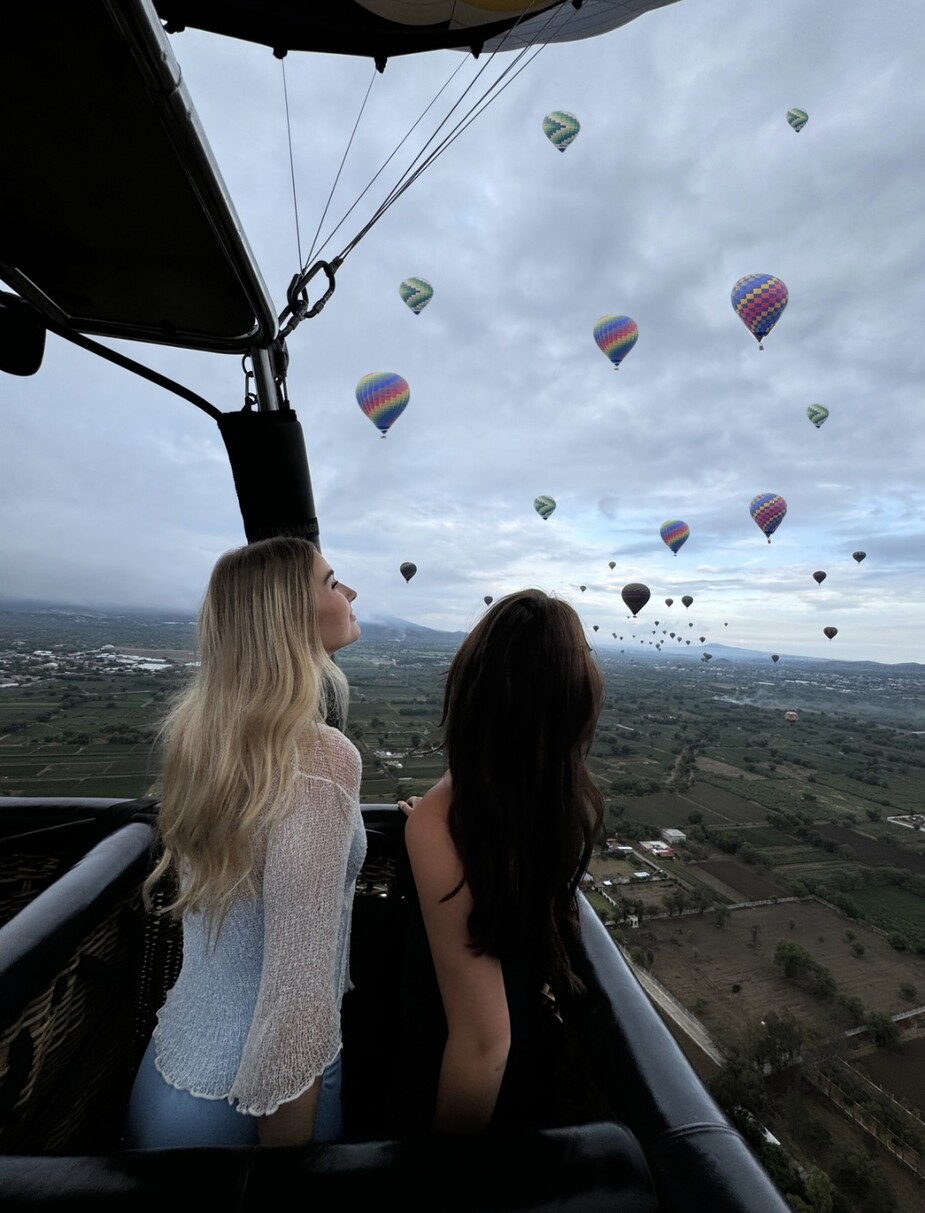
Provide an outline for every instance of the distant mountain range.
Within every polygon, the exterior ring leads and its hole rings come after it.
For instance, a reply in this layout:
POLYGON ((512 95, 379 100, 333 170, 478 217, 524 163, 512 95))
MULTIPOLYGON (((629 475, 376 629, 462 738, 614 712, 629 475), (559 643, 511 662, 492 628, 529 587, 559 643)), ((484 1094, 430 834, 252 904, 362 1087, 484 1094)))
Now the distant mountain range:
POLYGON ((457 648, 466 635, 465 631, 443 631, 422 626, 397 617, 386 615, 375 615, 366 620, 359 619, 362 636, 360 643, 364 640, 377 643, 405 643, 432 644, 442 648, 457 648))
MULTIPOLYGON (((859 673, 865 671, 911 676, 925 676, 925 663, 887 663, 799 656, 780 654, 779 661, 772 664, 769 652, 721 644, 681 645, 664 643, 659 651, 654 645, 602 640, 595 645, 603 654, 647 661, 698 661, 705 652, 711 653, 711 664, 767 664, 770 670, 784 671, 804 667, 831 672, 859 673)), ((71 623, 99 623, 108 619, 183 624, 193 624, 196 616, 187 610, 142 610, 116 607, 93 608, 34 600, 0 600, 0 614, 40 615, 46 618, 57 616, 71 623)), ((391 615, 374 615, 359 621, 362 634, 359 644, 403 644, 410 647, 428 647, 455 651, 467 633, 463 631, 446 631, 430 628, 391 615)))

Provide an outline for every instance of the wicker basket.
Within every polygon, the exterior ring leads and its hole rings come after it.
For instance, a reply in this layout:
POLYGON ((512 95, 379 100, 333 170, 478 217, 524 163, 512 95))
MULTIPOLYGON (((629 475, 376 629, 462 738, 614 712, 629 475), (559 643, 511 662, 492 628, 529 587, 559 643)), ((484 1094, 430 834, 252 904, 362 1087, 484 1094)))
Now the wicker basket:
MULTIPOLYGON (((152 865, 152 826, 136 823, 113 832, 74 863, 74 836, 54 828, 47 833, 45 853, 37 846, 8 864, 8 920, 0 929, 0 1105, 0 1154, 96 1154, 119 1149, 124 1112, 134 1076, 166 994, 176 979, 182 958, 181 926, 160 910, 174 891, 169 881, 156 890, 150 910, 142 905, 141 886, 152 865), (18 951, 24 953, 8 973, 5 962, 18 951)), ((358 881, 357 898, 372 910, 387 893, 395 870, 395 830, 383 833, 371 817, 368 856, 358 881)))

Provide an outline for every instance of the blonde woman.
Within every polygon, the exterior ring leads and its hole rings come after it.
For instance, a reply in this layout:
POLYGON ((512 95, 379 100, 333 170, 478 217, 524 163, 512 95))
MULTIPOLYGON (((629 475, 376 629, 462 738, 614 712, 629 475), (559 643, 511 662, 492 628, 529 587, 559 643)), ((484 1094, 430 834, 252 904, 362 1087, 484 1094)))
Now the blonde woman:
POLYGON ((130 1098, 125 1145, 131 1148, 236 1144, 287 1145, 340 1138, 340 1003, 349 985, 348 962, 352 899, 366 844, 359 802, 361 759, 351 741, 326 722, 332 711, 344 722, 347 682, 330 657, 361 634, 351 605, 356 596, 308 540, 279 536, 231 550, 217 561, 199 617, 200 669, 164 722, 163 792, 158 825, 162 854, 146 888, 170 872, 178 877, 178 894, 168 910, 183 921, 182 970, 162 1009, 130 1098))

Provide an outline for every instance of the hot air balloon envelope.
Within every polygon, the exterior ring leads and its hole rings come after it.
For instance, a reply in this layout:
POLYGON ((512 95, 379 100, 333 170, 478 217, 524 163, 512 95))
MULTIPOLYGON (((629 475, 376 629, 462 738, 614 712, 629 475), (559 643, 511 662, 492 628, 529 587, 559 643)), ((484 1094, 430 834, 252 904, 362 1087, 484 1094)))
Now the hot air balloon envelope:
POLYGON ((579 588, 581 592, 585 592, 588 586, 584 585, 580 585, 579 588))
POLYGON ((407 583, 415 575, 417 568, 415 564, 411 562, 403 562, 400 566, 400 571, 407 583))
POLYGON ((486 595, 483 600, 486 605, 490 605, 493 601, 493 597, 490 595, 486 595))
POLYGON ((624 602, 635 618, 637 613, 648 601, 650 597, 650 588, 643 583, 629 583, 622 588, 621 595, 624 602))
POLYGON ((737 314, 759 343, 759 349, 763 349, 762 339, 768 335, 780 318, 789 298, 787 287, 780 279, 768 274, 753 274, 744 276, 735 283, 731 292, 731 302, 737 314))
POLYGON ((615 567, 616 562, 611 560, 608 564, 610 569, 613 570, 615 567))
POLYGON ((681 600, 684 606, 687 608, 691 605, 693 601, 693 597, 690 595, 684 595, 681 600))
POLYGON ((749 506, 751 517, 767 537, 770 544, 770 537, 779 526, 787 512, 787 503, 780 495, 772 493, 763 493, 753 498, 749 506))
POLYGON ((541 517, 545 520, 553 513, 556 507, 556 502, 550 496, 540 495, 534 501, 534 508, 541 517))
POLYGON ((820 585, 825 579, 827 575, 826 572, 820 570, 816 571, 812 574, 814 580, 820 585))
POLYGON ((400 297, 412 311, 417 316, 433 297, 433 287, 427 280, 417 277, 410 277, 403 280, 399 287, 400 297))
POLYGON ((798 133, 806 124, 808 120, 808 114, 801 109, 796 108, 792 108, 787 111, 786 118, 789 125, 798 133))
POLYGON ((799 718, 798 713, 791 710, 789 710, 784 713, 784 719, 791 723, 796 722, 799 718))
POLYGON ((373 372, 361 377, 356 388, 356 399, 364 413, 380 431, 384 439, 388 430, 405 409, 410 398, 410 389, 406 379, 392 372, 373 372))
POLYGON ((828 626, 823 628, 824 634, 830 639, 837 635, 838 629, 832 626, 828 626))
POLYGON ((665 601, 665 605, 669 607, 673 604, 674 599, 672 598, 667 598, 663 601, 665 601))
MULTIPOLYGON (((400 0, 377 0, 283 3, 278 0, 225 0, 203 4, 183 4, 178 9, 187 27, 239 38, 268 47, 280 47, 283 27, 287 41, 281 44, 291 50, 357 56, 366 58, 424 54, 438 49, 467 50, 472 46, 484 47, 486 53, 513 50, 598 36, 622 26, 642 12, 657 7, 659 0, 629 4, 595 3, 592 19, 579 23, 549 17, 553 4, 478 2, 460 3, 456 0, 400 0)), ((156 3, 158 11, 178 6, 156 3)))
POLYGON ((597 320, 593 329, 594 338, 599 348, 617 369, 623 359, 635 345, 638 338, 638 325, 630 317, 621 315, 605 315, 597 320))
POLYGON ((573 142, 580 130, 580 124, 576 116, 570 112, 557 110, 549 113, 544 117, 542 125, 545 134, 550 141, 560 152, 564 152, 569 145, 573 142))
POLYGON ((777 654, 772 654, 771 657, 772 662, 777 663, 779 660, 779 655, 777 654))
POLYGON ((663 541, 672 551, 676 555, 678 551, 688 539, 690 532, 689 526, 684 522, 679 520, 667 520, 660 526, 660 535, 663 541))
POLYGON ((819 404, 811 404, 807 409, 807 415, 809 419, 816 428, 819 428, 829 416, 829 410, 825 407, 819 404))
POLYGON ((866 552, 862 551, 856 551, 852 553, 854 560, 859 563, 864 560, 866 556, 866 552))

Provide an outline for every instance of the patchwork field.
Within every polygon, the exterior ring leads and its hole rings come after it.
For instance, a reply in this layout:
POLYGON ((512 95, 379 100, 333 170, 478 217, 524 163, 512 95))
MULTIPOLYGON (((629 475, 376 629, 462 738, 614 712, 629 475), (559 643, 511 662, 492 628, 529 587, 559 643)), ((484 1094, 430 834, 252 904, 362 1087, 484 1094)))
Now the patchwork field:
POLYGON ((904 936, 913 948, 925 948, 925 900, 906 889, 894 886, 875 886, 861 890, 852 891, 849 895, 865 919, 882 930, 904 936))
POLYGON ((888 842, 871 838, 855 830, 842 826, 830 824, 820 824, 814 827, 824 837, 832 839, 840 845, 849 845, 859 861, 865 864, 906 869, 917 874, 925 874, 925 855, 893 845, 888 842))
POLYGON ((777 943, 784 938, 800 944, 835 977, 839 993, 857 997, 870 1009, 893 1014, 910 1008, 899 987, 905 983, 925 992, 925 959, 906 953, 897 953, 881 935, 812 900, 733 910, 725 926, 717 927, 713 913, 647 921, 627 941, 650 949, 656 954, 650 971, 686 1006, 696 1013, 721 1043, 733 1043, 738 1031, 774 1012, 790 1011, 823 1038, 848 1026, 837 1021, 832 1002, 819 1001, 785 978, 773 959, 777 943), (845 931, 851 930, 864 949, 861 957, 854 954, 845 931))
POLYGON ((685 865, 684 872, 703 873, 714 878, 733 892, 739 901, 791 896, 789 889, 755 871, 753 867, 731 858, 723 858, 692 862, 685 865))

